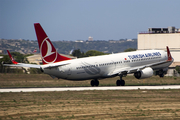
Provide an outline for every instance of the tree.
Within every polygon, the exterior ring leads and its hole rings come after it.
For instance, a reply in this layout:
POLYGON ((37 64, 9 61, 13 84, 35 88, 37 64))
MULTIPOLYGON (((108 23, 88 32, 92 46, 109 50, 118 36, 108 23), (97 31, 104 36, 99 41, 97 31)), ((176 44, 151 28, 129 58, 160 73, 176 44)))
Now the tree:
POLYGON ((14 67, 13 69, 10 67, 6 67, 8 66, 4 67, 3 64, 11 64, 12 62, 8 55, 1 55, 4 57, 0 59, 0 73, 22 73, 23 71, 24 70, 20 69, 14 67))
POLYGON ((78 58, 84 57, 84 53, 79 50, 81 49, 76 49, 78 50, 74 50, 72 53, 72 55, 77 57, 78 58))
POLYGON ((98 51, 94 50, 90 50, 85 53, 85 54, 87 57, 92 56, 105 55, 105 53, 98 51))
POLYGON ((175 68, 178 73, 180 73, 180 67, 179 66, 175 66, 177 67, 175 68))
POLYGON ((30 68, 29 67, 28 72, 30 72, 30 74, 42 74, 43 73, 40 69, 36 68, 30 68))
POLYGON ((16 61, 22 63, 28 63, 28 62, 24 55, 18 52, 12 52, 11 54, 16 61))
MULTIPOLYGON (((1 64, 3 63, 7 64, 11 64, 12 62, 8 55, 1 55, 4 57, 0 59, 0 72, 4 73, 2 72, 13 73, 22 73, 23 69, 15 68, 12 69, 11 67, 5 67, 1 64)), ((27 56, 29 55, 24 55, 17 52, 12 52, 11 54, 15 60, 16 61, 22 63, 29 63, 29 62, 26 57, 27 56)), ((34 71, 36 70, 37 72, 32 72, 35 73, 40 73, 38 69, 37 71, 36 68, 34 71)))
POLYGON ((123 51, 125 52, 136 51, 136 49, 134 48, 129 48, 125 50, 123 51))
MULTIPOLYGON (((8 55, 1 55, 4 57, 0 59, 0 72, 6 71, 5 70, 5 69, 3 65, 2 66, 3 62, 7 62, 10 63, 11 61, 8 55)), ((7 69, 8 69, 8 68, 7 67, 7 69)))
POLYGON ((85 53, 80 51, 80 49, 76 50, 74 50, 72 54, 72 55, 78 57, 76 58, 87 57, 92 56, 105 55, 105 53, 98 51, 94 50, 90 50, 85 53))
POLYGON ((11 62, 11 61, 8 55, 1 55, 4 57, 0 59, 0 63, 7 61, 5 62, 11 62))

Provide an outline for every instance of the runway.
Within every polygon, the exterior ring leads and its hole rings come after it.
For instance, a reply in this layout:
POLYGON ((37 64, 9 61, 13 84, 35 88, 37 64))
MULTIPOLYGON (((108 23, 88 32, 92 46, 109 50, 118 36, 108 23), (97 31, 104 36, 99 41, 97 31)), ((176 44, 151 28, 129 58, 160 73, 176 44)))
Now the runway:
POLYGON ((180 85, 164 85, 162 86, 114 86, 98 87, 66 87, 50 88, 6 88, 0 89, 0 92, 38 92, 53 91, 80 91, 95 90, 140 90, 138 89, 143 90, 149 90, 164 89, 180 89, 180 85))

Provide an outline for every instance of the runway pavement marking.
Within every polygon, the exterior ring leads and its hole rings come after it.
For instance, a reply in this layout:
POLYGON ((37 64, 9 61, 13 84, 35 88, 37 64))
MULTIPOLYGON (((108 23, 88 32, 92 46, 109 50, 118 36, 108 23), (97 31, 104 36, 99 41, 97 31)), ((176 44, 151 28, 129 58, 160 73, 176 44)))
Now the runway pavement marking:
POLYGON ((78 91, 93 90, 136 90, 140 89, 144 90, 148 90, 163 89, 180 89, 180 85, 165 85, 163 86, 115 86, 111 87, 113 86, 101 87, 71 87, 55 88, 10 88, 0 89, 0 92, 37 92, 52 91, 78 91))

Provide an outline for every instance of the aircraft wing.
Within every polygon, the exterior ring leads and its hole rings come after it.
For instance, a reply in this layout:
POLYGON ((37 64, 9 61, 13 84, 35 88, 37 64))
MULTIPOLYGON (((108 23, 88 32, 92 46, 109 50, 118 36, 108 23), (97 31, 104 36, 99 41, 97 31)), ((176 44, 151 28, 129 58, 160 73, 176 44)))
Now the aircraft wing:
POLYGON ((41 66, 40 65, 30 64, 19 63, 17 64, 3 64, 3 66, 17 67, 26 67, 35 68, 39 68, 40 70, 41 66))
POLYGON ((16 62, 8 50, 7 51, 9 56, 13 64, 3 64, 3 66, 7 66, 16 67, 24 67, 37 68, 41 68, 41 65, 32 64, 20 63, 16 62))
POLYGON ((163 64, 169 61, 163 61, 165 62, 160 62, 149 64, 147 64, 142 66, 134 67, 128 67, 117 69, 114 71, 108 74, 108 76, 110 76, 122 74, 127 74, 134 73, 138 71, 140 71, 145 68, 148 67, 150 67, 158 65, 163 64))
POLYGON ((44 69, 48 69, 55 68, 61 66, 67 65, 71 63, 63 63, 61 62, 59 63, 55 64, 57 63, 45 65, 40 66, 44 69))
POLYGON ((37 68, 42 69, 40 68, 46 69, 57 68, 55 67, 63 66, 71 63, 66 63, 68 62, 64 63, 62 62, 50 64, 45 65, 41 65, 31 64, 20 63, 16 62, 8 50, 7 51, 8 53, 10 58, 13 63, 14 64, 3 64, 4 66, 19 67, 24 67, 37 68))
POLYGON ((57 68, 55 67, 63 66, 71 63, 64 62, 66 63, 64 63, 62 62, 50 64, 42 65, 30 64, 20 63, 16 62, 8 50, 7 51, 11 60, 13 64, 3 64, 4 66, 19 67, 24 67, 37 68, 41 69, 41 68, 46 69, 57 68))
POLYGON ((159 65, 170 62, 174 61, 173 60, 173 58, 172 57, 169 49, 167 45, 167 53, 168 59, 163 61, 153 63, 144 65, 143 66, 133 67, 128 67, 117 69, 112 72, 108 74, 108 76, 112 76, 116 75, 125 74, 134 73, 143 69, 147 67, 151 67, 159 65))
POLYGON ((48 69, 55 68, 61 66, 63 66, 71 63, 56 64, 47 65, 43 65, 29 64, 22 63, 18 63, 16 64, 3 64, 3 66, 7 66, 16 67, 28 67, 33 68, 37 68, 41 69, 39 68, 48 69))

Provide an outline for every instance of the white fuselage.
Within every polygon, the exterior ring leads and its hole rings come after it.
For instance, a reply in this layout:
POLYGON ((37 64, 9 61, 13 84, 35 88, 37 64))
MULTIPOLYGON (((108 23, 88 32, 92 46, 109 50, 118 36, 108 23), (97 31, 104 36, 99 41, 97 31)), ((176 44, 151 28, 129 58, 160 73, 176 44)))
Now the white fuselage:
MULTIPOLYGON (((90 57, 75 59, 64 61, 58 63, 54 63, 52 64, 57 64, 61 63, 66 64, 58 67, 48 69, 43 69, 43 65, 42 64, 42 68, 44 71, 44 73, 48 74, 55 77, 70 80, 78 80, 97 79, 102 78, 111 77, 115 71, 122 71, 123 69, 127 69, 134 68, 139 66, 148 65, 152 63, 156 63, 167 60, 167 54, 165 51, 159 50, 144 50, 146 51, 141 51, 127 52, 114 54, 98 56, 94 57, 90 57)), ((172 62, 169 62, 161 64, 155 66, 151 66, 152 70, 167 68, 171 63, 172 62)))

